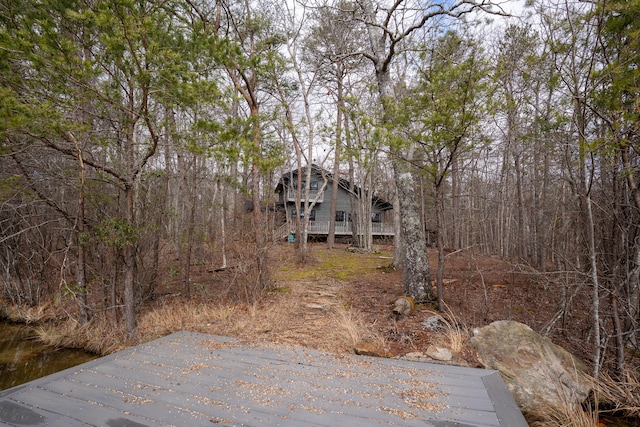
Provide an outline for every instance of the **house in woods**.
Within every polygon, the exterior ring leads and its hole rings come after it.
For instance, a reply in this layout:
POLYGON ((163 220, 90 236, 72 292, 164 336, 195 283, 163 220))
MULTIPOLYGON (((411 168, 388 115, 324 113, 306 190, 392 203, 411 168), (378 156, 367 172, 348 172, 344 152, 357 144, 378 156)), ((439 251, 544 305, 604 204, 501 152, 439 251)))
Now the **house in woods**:
MULTIPOLYGON (((308 228, 308 236, 313 237, 327 236, 329 232, 330 216, 330 207, 332 196, 332 185, 334 178, 331 173, 316 165, 312 165, 311 177, 309 194, 306 194, 306 168, 302 168, 300 182, 298 178, 298 170, 293 170, 282 175, 275 190, 277 197, 276 205, 281 214, 283 234, 296 233, 304 212, 304 202, 317 201, 310 214, 308 228), (300 213, 296 211, 296 200, 300 197, 301 206, 300 213)), ((365 192, 357 186, 352 186, 350 182, 339 177, 335 219, 335 237, 353 236, 354 219, 359 217, 357 212, 370 211, 370 219, 371 233, 374 238, 394 236, 393 217, 393 204, 375 196, 370 196, 370 205, 364 210, 357 207, 361 201, 361 197, 365 192)), ((357 225, 363 221, 355 221, 357 225)))

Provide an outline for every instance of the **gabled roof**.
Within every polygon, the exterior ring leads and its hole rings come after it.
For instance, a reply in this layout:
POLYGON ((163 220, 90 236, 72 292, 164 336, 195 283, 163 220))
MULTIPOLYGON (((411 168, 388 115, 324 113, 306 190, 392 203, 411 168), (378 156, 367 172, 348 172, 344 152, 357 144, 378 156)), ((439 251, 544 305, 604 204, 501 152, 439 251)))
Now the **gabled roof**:
MULTIPOLYGON (((284 183, 288 182, 289 178, 298 174, 298 169, 294 169, 283 174, 280 179, 275 189, 276 193, 282 192, 284 188, 284 183)), ((372 204, 382 210, 388 210, 393 209, 393 204, 381 198, 374 195, 372 198, 372 204)), ((311 164, 312 172, 322 176, 326 176, 329 182, 333 182, 333 174, 324 168, 315 164, 311 164)), ((338 186, 348 192, 351 188, 351 182, 343 178, 339 178, 338 186)), ((354 184, 354 190, 356 194, 361 194, 361 188, 354 184)), ((301 173, 305 174, 308 166, 303 166, 300 170, 301 173)))

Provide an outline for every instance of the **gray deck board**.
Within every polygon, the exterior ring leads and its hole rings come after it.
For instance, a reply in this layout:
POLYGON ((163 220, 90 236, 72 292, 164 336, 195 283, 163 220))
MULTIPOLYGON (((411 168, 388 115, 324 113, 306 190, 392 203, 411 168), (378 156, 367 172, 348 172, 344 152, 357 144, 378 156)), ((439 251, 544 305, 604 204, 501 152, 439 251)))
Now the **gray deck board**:
POLYGON ((245 345, 228 338, 195 333, 180 332, 31 382, 0 393, 0 425, 97 426, 302 426, 495 426, 518 427, 527 425, 498 373, 494 371, 414 362, 404 360, 332 355, 304 348, 272 345, 245 345))

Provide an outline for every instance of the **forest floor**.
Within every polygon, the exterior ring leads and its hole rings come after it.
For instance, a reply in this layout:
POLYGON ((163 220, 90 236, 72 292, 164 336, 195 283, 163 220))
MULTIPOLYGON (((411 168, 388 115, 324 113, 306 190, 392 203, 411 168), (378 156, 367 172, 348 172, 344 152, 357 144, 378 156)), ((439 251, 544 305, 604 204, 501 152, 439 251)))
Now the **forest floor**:
MULTIPOLYGON (((418 305, 412 314, 398 318, 393 313, 393 303, 403 292, 401 271, 392 269, 393 247, 378 245, 373 253, 357 253, 344 244, 328 250, 325 243, 310 244, 307 260, 302 263, 292 243, 276 243, 268 251, 273 287, 266 291, 257 291, 248 285, 252 272, 242 267, 245 263, 231 259, 227 268, 216 268, 222 264, 220 259, 202 260, 191 267, 190 298, 186 298, 184 279, 172 256, 163 261, 162 285, 156 288, 156 297, 138 308, 138 341, 144 342, 182 329, 235 337, 247 342, 267 342, 301 346, 337 353, 352 353, 358 344, 369 344, 386 357, 402 357, 409 353, 424 352, 432 344, 451 347, 452 332, 458 333, 464 345, 472 335, 474 330, 497 320, 516 320, 545 335, 589 364, 593 351, 593 338, 590 333, 591 311, 589 287, 566 274, 539 273, 532 269, 468 250, 448 251, 444 268, 444 298, 448 310, 441 314, 429 305, 418 305), (444 319, 451 327, 435 332, 428 326, 435 315, 444 319)), ((114 334, 114 319, 96 319, 86 328, 80 328, 74 320, 48 328, 40 328, 41 339, 59 346, 74 346, 81 342, 83 347, 104 354, 123 348, 123 331, 114 334)), ((472 367, 480 366, 469 346, 463 345, 454 352, 452 363, 472 367)), ((628 353, 627 369, 640 374, 640 352, 628 353)), ((429 255, 433 278, 437 267, 437 251, 430 249, 429 255)), ((611 320, 603 309, 602 318, 606 328, 611 325, 611 320)), ((245 261, 252 259, 249 252, 236 251, 245 261)))
MULTIPOLYGON (((418 305, 412 314, 398 318, 393 313, 394 301, 403 294, 402 271, 392 269, 393 246, 376 246, 374 253, 357 253, 344 244, 328 250, 325 243, 311 244, 306 262, 301 263, 292 243, 275 244, 269 251, 274 287, 249 304, 250 292, 243 293, 239 279, 245 272, 230 268, 216 271, 209 263, 194 268, 189 309, 181 308, 179 313, 172 301, 185 285, 179 280, 166 282, 166 296, 157 300, 140 322, 140 331, 151 338, 175 329, 170 319, 178 317, 185 328, 202 332, 234 336, 249 342, 264 341, 309 347, 336 353, 352 353, 355 347, 373 348, 376 353, 390 357, 402 357, 412 353, 424 353, 431 344, 452 348, 452 339, 461 339, 462 345, 454 350, 452 364, 475 367, 481 366, 467 342, 474 330, 498 320, 514 320, 524 323, 590 364, 593 351, 593 339, 590 333, 591 317, 590 292, 587 285, 566 274, 540 273, 530 268, 466 250, 447 252, 444 269, 444 298, 448 309, 442 314, 429 305, 418 305), (198 301, 221 301, 216 311, 207 306, 208 315, 203 318, 198 301), (428 326, 435 315, 451 326, 435 332, 428 326), (195 313, 190 321, 187 312, 195 313)), ((597 426, 640 426, 640 419, 601 418, 597 426)), ((629 352, 626 368, 640 374, 640 352, 629 352)), ((437 267, 437 252, 431 248, 428 252, 433 278, 437 267)), ((602 317, 606 326, 612 322, 603 310, 602 317)), ((608 361, 603 370, 612 366, 608 361)), ((635 379, 629 386, 635 387, 635 379)))
MULTIPOLYGON (((274 245, 269 254, 275 288, 250 307, 248 319, 240 328, 235 328, 233 334, 251 340, 264 340, 290 343, 334 351, 352 351, 350 340, 380 341, 390 356, 401 356, 407 353, 422 351, 444 337, 430 331, 424 321, 437 314, 433 307, 418 305, 413 314, 397 318, 392 313, 394 299, 403 294, 401 271, 390 269, 394 249, 389 246, 375 246, 375 253, 353 253, 343 244, 329 251, 324 243, 311 244, 308 259, 304 264, 300 262, 292 244, 274 245), (335 335, 339 320, 359 323, 360 330, 349 332, 363 336, 343 340, 326 339, 335 335), (346 345, 335 347, 342 340, 346 345)), ((587 286, 581 289, 572 284, 563 289, 562 277, 544 276, 532 270, 492 257, 475 254, 470 251, 448 252, 445 260, 444 277, 444 299, 449 310, 440 314, 471 336, 473 328, 485 326, 496 320, 514 320, 524 323, 588 362, 592 353, 592 340, 590 334, 590 309, 587 286), (560 311, 562 303, 570 300, 570 310, 560 311)), ((193 273, 193 287, 203 300, 213 295, 227 295, 235 273, 232 269, 214 273, 204 265, 193 273)), ((437 266, 437 252, 430 249, 429 256, 433 279, 437 266)), ((471 365, 477 364, 464 352, 457 355, 460 363, 471 365)), ((175 292, 176 288, 169 287, 167 293, 175 292)))

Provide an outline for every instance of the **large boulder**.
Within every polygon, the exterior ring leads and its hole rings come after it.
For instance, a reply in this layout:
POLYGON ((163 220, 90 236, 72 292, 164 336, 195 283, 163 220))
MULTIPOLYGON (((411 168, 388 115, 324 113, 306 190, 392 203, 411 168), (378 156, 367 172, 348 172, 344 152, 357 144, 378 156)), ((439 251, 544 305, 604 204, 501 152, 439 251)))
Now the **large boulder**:
POLYGON ((587 371, 584 363, 564 349, 534 331, 526 325, 513 321, 497 321, 485 327, 474 330, 474 337, 470 339, 477 352, 477 356, 485 368, 499 371, 512 395, 523 412, 536 415, 546 413, 552 408, 558 408, 568 405, 579 405, 587 399, 591 388, 582 374, 587 371))

